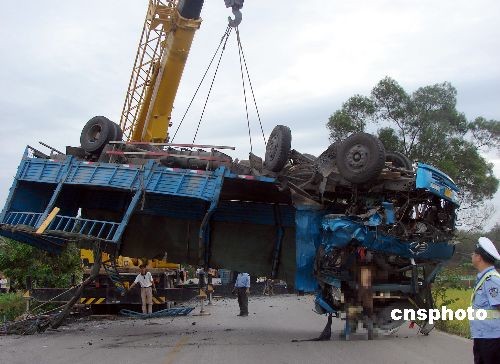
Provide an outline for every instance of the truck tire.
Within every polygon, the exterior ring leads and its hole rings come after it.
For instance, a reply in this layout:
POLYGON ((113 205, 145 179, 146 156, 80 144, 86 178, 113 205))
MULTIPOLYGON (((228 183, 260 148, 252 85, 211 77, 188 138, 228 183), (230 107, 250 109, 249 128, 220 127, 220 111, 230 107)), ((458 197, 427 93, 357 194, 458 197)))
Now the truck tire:
POLYGON ((370 134, 364 133, 357 133, 352 135, 342 142, 337 150, 336 162, 339 173, 348 181, 355 184, 365 183, 376 178, 385 166, 386 155, 384 147, 381 141, 376 137, 370 134))
POLYGON ((281 171, 286 164, 289 158, 289 154, 291 149, 291 130, 286 126, 282 125, 278 125, 274 127, 267 143, 266 150, 264 165, 265 168, 273 172, 277 172, 281 171))
POLYGON ((112 121, 103 116, 95 116, 88 121, 82 130, 80 140, 81 146, 86 152, 91 153, 99 153, 103 149, 106 144, 116 136, 117 132, 112 121))
POLYGON ((123 137, 123 132, 119 125, 113 122, 114 130, 115 128, 114 139, 113 137, 112 141, 121 141, 123 137))
POLYGON ((407 157, 403 154, 399 152, 395 151, 396 152, 387 152, 386 155, 386 162, 391 162, 394 167, 400 168, 408 170, 412 170, 412 163, 408 157, 407 157))

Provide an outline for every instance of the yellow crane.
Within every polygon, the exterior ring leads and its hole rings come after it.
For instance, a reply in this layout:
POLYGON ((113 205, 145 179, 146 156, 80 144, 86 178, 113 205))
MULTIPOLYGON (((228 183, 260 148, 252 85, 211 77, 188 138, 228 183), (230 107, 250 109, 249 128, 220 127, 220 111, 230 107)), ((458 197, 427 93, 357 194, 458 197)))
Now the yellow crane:
MULTIPOLYGON (((200 27, 202 21, 200 15, 204 0, 149 0, 148 7, 121 115, 120 127, 123 132, 123 138, 127 141, 158 142, 164 142, 168 140, 168 130, 174 101, 195 33, 200 27)), ((138 273, 139 259, 119 256, 115 259, 102 252, 102 262, 113 260, 114 265, 123 279, 125 273, 138 273)), ((146 262, 155 276, 171 275, 180 268, 180 265, 160 259, 153 259, 146 262)), ((83 248, 80 253, 83 264, 87 270, 94 261, 92 251, 83 248)), ((106 280, 106 272, 101 272, 95 281, 106 280)), ((127 287, 129 282, 125 280, 123 284, 127 287)))
MULTIPOLYGON (((168 142, 171 115, 175 98, 195 33, 200 27, 202 21, 200 14, 205 0, 149 0, 148 7, 126 95, 120 119, 120 134, 108 134, 107 139, 119 138, 122 131, 124 140, 129 142, 160 143, 168 142)), ((102 252, 101 262, 112 262, 116 272, 123 278, 114 284, 128 286, 129 281, 123 279, 124 275, 137 274, 141 259, 120 256, 112 257, 102 252)), ((180 265, 168 262, 164 259, 152 259, 145 262, 159 281, 167 276, 172 277, 180 269, 180 265)), ((241 21, 241 11, 244 0, 225 0, 226 7, 231 7, 235 18, 229 20, 230 26, 236 27, 241 21)), ((89 120, 90 132, 86 135, 99 139, 102 132, 101 124, 103 117, 97 117, 89 120)), ((82 262, 88 276, 90 267, 94 262, 93 251, 82 249, 80 253, 82 262)), ((99 272, 96 282, 107 281, 106 272, 99 272)), ((100 301, 88 298, 92 302, 107 303, 107 300, 100 301)), ((96 151, 101 150, 96 143, 96 151)), ((98 282, 96 288, 100 286, 98 282)))
POLYGON ((200 15, 204 0, 150 0, 147 13, 142 32, 121 116, 120 126, 127 141, 154 142, 162 143, 168 141, 168 132, 174 101, 195 33, 200 27, 202 21, 200 15))

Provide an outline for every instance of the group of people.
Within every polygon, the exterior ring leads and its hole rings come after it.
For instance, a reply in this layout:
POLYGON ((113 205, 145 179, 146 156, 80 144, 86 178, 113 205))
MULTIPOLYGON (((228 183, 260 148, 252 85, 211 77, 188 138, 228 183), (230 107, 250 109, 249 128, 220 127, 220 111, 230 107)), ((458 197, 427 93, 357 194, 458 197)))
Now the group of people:
MULTIPOLYGON (((153 277, 149 271, 147 271, 147 267, 144 263, 139 266, 140 272, 136 277, 131 286, 130 284, 129 290, 133 289, 136 285, 140 285, 141 294, 142 312, 145 314, 152 314, 153 296, 153 292, 156 293, 156 289, 153 277)), ((250 292, 250 275, 247 273, 239 273, 237 276, 234 288, 232 293, 237 294, 240 311, 239 316, 248 316, 248 296, 250 292)))

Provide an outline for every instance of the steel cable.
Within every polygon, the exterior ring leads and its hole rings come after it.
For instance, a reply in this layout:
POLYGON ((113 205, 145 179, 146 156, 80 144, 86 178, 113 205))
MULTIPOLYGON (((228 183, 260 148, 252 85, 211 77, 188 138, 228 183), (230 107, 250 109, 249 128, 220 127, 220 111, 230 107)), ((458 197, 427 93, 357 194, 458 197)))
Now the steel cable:
POLYGON ((242 83, 243 92, 245 107, 247 123, 250 147, 250 151, 252 154, 253 150, 252 139, 251 134, 251 130, 249 118, 248 107, 247 103, 246 90, 244 74, 243 69, 242 54, 242 50, 240 44, 239 30, 237 26, 236 29, 238 48, 239 56, 240 68, 242 83))
POLYGON ((192 144, 194 144, 205 112, 208 101, 212 91, 216 76, 217 76, 220 65, 222 58, 223 55, 226 48, 227 42, 232 29, 231 27, 228 27, 229 29, 225 38, 224 44, 220 55, 212 81, 209 90, 202 112, 200 119, 198 123, 196 131, 193 139, 192 144))
POLYGON ((263 130, 263 126, 261 120, 260 114, 255 95, 253 87, 247 64, 246 59, 241 41, 240 33, 239 32, 239 28, 236 28, 238 46, 241 51, 241 53, 243 60, 249 83, 255 108, 261 131, 265 147, 267 144, 267 140, 266 142, 265 134, 263 130))
POLYGON ((218 53, 220 48, 224 42, 227 38, 228 37, 231 30, 230 26, 228 26, 225 31, 215 52, 211 59, 211 60, 201 80, 198 85, 196 90, 192 98, 191 99, 189 104, 173 136, 171 142, 173 142, 178 132, 184 121, 187 114, 191 107, 194 100, 197 95, 200 88, 205 79, 206 76, 212 65, 212 64, 218 53))

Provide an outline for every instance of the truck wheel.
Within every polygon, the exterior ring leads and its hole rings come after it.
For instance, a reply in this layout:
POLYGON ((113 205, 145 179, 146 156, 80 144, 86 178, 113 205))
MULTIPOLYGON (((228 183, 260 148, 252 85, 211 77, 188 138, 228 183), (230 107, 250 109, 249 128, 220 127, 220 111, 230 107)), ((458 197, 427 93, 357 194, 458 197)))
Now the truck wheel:
POLYGON ((114 139, 113 137, 112 141, 121 141, 123 137, 123 132, 119 125, 113 122, 114 130, 115 128, 114 139))
POLYGON ((352 135, 342 142, 339 147, 336 158, 336 163, 340 174, 347 180, 352 183, 365 183, 377 177, 385 166, 386 153, 382 142, 376 137, 370 134, 364 133, 357 133, 352 135))
POLYGON ((408 157, 407 157, 403 154, 399 152, 395 151, 396 152, 387 152, 386 155, 386 162, 391 162, 394 167, 400 168, 408 170, 412 170, 412 163, 408 157))
POLYGON ((286 126, 282 125, 278 125, 274 127, 267 143, 266 149, 265 160, 264 164, 265 168, 271 171, 276 172, 281 171, 286 164, 289 158, 289 153, 291 149, 291 130, 286 126))
POLYGON ((95 116, 88 121, 84 127, 81 134, 80 140, 81 146, 86 152, 91 153, 95 153, 101 151, 108 142, 114 138, 117 132, 113 124, 110 120, 103 116, 95 116))

